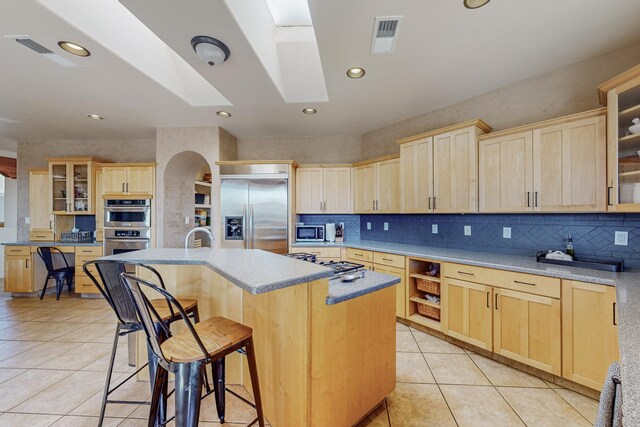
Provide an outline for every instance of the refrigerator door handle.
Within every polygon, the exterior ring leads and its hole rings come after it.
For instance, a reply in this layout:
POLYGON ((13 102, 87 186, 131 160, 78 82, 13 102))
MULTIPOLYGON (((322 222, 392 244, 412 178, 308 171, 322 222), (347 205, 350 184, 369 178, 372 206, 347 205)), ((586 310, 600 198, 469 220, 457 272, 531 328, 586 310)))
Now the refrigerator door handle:
POLYGON ((243 224, 242 234, 243 248, 247 250, 247 234, 248 230, 247 215, 247 206, 245 203, 243 206, 243 214, 242 212, 243 224))
POLYGON ((253 210, 253 206, 251 203, 249 206, 249 211, 250 231, 249 237, 250 241, 250 249, 254 249, 254 225, 253 210))

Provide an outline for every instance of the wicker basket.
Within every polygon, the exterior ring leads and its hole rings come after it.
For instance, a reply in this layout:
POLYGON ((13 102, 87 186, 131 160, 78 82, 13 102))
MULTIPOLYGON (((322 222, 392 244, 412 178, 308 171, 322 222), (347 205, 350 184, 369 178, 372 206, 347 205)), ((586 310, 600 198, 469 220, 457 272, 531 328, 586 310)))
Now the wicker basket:
POLYGON ((619 158, 619 172, 627 172, 636 171, 640 170, 640 157, 637 155, 633 155, 631 156, 627 156, 619 158))
POLYGON ((416 278, 416 285, 417 289, 422 291, 428 293, 436 295, 440 295, 440 283, 426 279, 422 278, 416 278))
POLYGON ((422 315, 436 320, 440 320, 440 309, 429 305, 423 304, 419 302, 416 302, 418 311, 418 313, 422 315))

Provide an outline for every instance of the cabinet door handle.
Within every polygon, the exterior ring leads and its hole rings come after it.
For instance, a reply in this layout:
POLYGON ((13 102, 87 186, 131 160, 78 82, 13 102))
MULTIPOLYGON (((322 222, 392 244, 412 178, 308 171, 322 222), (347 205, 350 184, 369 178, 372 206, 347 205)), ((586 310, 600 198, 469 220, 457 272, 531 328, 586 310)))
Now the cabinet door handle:
POLYGON ((531 207, 530 204, 530 193, 528 190, 526 193, 527 207, 531 207))
POLYGON ((514 283, 517 284, 532 286, 536 286, 536 284, 535 283, 531 283, 525 282, 514 280, 514 283))
POLYGON ((433 210, 436 210, 436 196, 434 196, 433 199, 433 210))
POLYGON ((50 220, 49 223, 49 229, 52 230, 53 230, 53 221, 50 220))
POLYGON ((487 308, 490 308, 489 304, 490 296, 490 292, 487 292, 486 298, 486 302, 487 308))
POLYGON ((428 209, 431 210, 431 198, 429 195, 428 200, 428 209))
POLYGON ((25 264, 27 269, 30 268, 29 263, 29 262, 30 261, 28 257, 26 260, 25 258, 25 264))
POLYGON ((536 192, 538 191, 534 192, 534 207, 538 207, 538 192, 536 192))
POLYGON ((387 258, 382 258, 382 260, 391 262, 394 260, 387 258))
POLYGON ((128 194, 129 192, 129 183, 126 183, 126 190, 128 194))
POLYGON ((608 206, 612 206, 611 199, 611 189, 612 191, 613 187, 607 187, 607 204, 608 206))
POLYGON ((495 309, 498 310, 498 293, 496 293, 495 296, 495 309))
POLYGON ((375 211, 375 201, 372 201, 372 210, 375 211))
POLYGON ((613 302, 612 308, 613 324, 613 325, 617 325, 616 320, 616 302, 613 302))
POLYGON ((123 181, 122 186, 122 193, 125 193, 125 184, 123 181))
POLYGON ((474 273, 470 273, 462 271, 458 271, 458 273, 464 275, 472 276, 476 275, 474 273))

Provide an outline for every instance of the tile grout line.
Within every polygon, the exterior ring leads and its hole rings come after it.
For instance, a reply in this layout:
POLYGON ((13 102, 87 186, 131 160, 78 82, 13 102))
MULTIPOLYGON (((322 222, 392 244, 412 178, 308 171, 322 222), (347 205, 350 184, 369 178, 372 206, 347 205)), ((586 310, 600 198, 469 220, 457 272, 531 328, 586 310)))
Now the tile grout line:
POLYGON ((558 396, 571 407, 581 416, 589 423, 591 423, 591 421, 587 419, 585 415, 580 411, 566 399, 556 391, 556 389, 551 388, 557 396, 558 396))

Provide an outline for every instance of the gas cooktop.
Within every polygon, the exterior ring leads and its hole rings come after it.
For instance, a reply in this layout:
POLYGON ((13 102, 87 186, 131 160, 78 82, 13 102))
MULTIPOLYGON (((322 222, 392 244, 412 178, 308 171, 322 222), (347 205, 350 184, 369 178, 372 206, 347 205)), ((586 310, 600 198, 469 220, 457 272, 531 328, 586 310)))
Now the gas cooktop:
POLYGON ((322 261, 318 261, 316 256, 312 254, 306 253, 292 253, 284 255, 291 258, 314 263, 330 268, 334 270, 334 275, 331 277, 334 278, 346 273, 351 272, 359 271, 364 269, 364 265, 345 261, 330 261, 326 262, 322 261))

